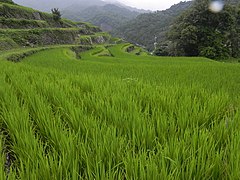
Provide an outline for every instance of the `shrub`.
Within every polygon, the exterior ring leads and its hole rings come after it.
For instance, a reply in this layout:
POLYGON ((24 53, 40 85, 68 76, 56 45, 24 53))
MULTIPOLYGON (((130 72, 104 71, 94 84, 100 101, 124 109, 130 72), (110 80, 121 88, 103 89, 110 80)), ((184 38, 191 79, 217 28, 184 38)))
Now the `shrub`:
POLYGON ((58 8, 54 8, 52 9, 51 10, 53 15, 53 19, 56 21, 60 21, 61 19, 61 14, 58 8))
POLYGON ((11 0, 0 0, 0 2, 12 4, 13 4, 15 3, 11 0))

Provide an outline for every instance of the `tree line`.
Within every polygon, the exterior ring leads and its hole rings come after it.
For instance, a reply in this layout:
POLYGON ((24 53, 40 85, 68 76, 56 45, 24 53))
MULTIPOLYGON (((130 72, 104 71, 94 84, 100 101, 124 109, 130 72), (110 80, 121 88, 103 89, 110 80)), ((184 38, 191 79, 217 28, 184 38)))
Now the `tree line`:
POLYGON ((132 43, 138 44, 143 46, 148 50, 152 52, 154 48, 155 36, 157 36, 157 42, 162 42, 166 40, 166 34, 176 18, 186 10, 190 8, 192 6, 192 2, 190 1, 186 1, 188 2, 181 2, 172 6, 168 9, 167 10, 159 11, 148 13, 141 14, 139 15, 135 18, 125 23, 121 24, 120 25, 119 27, 114 30, 112 34, 119 37, 123 38, 128 41, 132 43))
POLYGON ((184 56, 204 56, 213 59, 219 59, 236 58, 240 57, 240 6, 238 2, 232 1, 231 3, 227 2, 226 3, 222 11, 216 13, 212 12, 209 8, 210 0, 196 0, 191 8, 182 14, 175 22, 168 33, 167 38, 167 42, 161 43, 155 52, 156 55, 184 56))

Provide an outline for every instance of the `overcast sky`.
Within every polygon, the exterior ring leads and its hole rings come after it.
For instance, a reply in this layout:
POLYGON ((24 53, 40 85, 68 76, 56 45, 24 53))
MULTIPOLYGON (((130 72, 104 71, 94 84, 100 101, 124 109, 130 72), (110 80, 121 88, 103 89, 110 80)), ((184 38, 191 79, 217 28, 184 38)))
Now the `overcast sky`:
MULTIPOLYGON (((153 10, 164 10, 170 7, 171 5, 179 3, 181 0, 119 0, 118 1, 130 6, 135 7, 142 9, 153 10)), ((108 1, 116 1, 114 0, 105 0, 108 1)), ((186 1, 184 0, 182 0, 182 1, 186 1)))

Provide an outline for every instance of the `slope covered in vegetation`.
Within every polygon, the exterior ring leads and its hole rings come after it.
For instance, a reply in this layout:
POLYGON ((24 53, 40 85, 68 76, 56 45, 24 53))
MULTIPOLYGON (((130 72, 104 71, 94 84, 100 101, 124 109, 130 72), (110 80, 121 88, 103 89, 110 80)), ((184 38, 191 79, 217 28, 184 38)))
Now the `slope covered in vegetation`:
MULTIPOLYGON (((112 34, 123 38, 130 42, 144 46, 148 49, 152 51, 154 48, 155 37, 157 37, 157 43, 164 48, 169 45, 166 44, 168 40, 168 34, 171 29, 173 25, 181 25, 180 21, 176 21, 180 15, 184 14, 186 11, 190 10, 194 2, 198 2, 202 0, 196 1, 189 1, 181 2, 172 6, 172 7, 166 10, 162 11, 157 11, 152 13, 148 13, 142 14, 133 19, 126 23, 120 25, 112 34)), ((236 6, 239 2, 239 0, 224 0, 222 2, 236 6)), ((200 17, 198 16, 194 16, 197 14, 188 15, 190 19, 200 17)), ((213 1, 208 0, 205 1, 206 6, 213 1)), ((164 56, 168 54, 165 52, 157 52, 164 56)), ((179 30, 176 34, 182 34, 179 30)), ((170 45, 169 48, 173 48, 170 45)))
POLYGON ((104 31, 111 31, 115 29, 118 25, 123 23, 134 18, 141 13, 148 12, 148 11, 130 7, 116 1, 91 0, 68 0, 64 1, 58 0, 50 0, 52 1, 45 0, 41 0, 41 2, 32 0, 15 0, 20 4, 35 8, 35 9, 42 10, 46 12, 50 12, 51 8, 56 7, 60 8, 63 16, 68 19, 75 21, 81 21, 88 22, 100 27, 104 31))
POLYGON ((148 50, 153 50, 153 46, 155 39, 155 35, 158 39, 157 42, 163 42, 166 38, 166 34, 170 28, 170 27, 174 22, 175 19, 192 5, 192 4, 191 0, 187 2, 181 2, 178 4, 174 5, 170 8, 166 10, 162 11, 157 11, 152 13, 148 13, 142 14, 138 16, 130 21, 120 25, 113 33, 115 35, 123 38, 130 42, 139 44, 145 46, 148 50))
POLYGON ((108 40, 110 36, 107 34, 102 33, 100 29, 87 23, 78 23, 63 19, 55 20, 52 14, 45 13, 29 8, 10 3, 0 2, 0 50, 4 50, 19 47, 24 47, 28 46, 33 47, 38 46, 58 44, 70 44, 81 43, 87 36, 91 40, 87 43, 102 43, 108 40))
POLYGON ((240 57, 240 44, 239 46, 240 38, 240 22, 239 18, 240 14, 240 2, 236 3, 235 1, 226 3, 222 11, 218 12, 211 11, 208 0, 199 0, 194 3, 194 6, 181 16, 179 17, 171 30, 169 34, 168 43, 161 49, 171 55, 184 56, 203 56, 214 59, 219 59, 236 58, 240 57))

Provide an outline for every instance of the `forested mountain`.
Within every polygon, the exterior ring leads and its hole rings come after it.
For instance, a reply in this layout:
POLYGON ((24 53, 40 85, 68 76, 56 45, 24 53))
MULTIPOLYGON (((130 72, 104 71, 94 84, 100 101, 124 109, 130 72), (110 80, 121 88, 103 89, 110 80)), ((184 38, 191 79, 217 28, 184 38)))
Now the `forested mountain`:
POLYGON ((165 36, 170 27, 178 16, 186 10, 192 5, 192 2, 181 2, 177 4, 166 10, 162 11, 157 11, 155 12, 142 14, 138 16, 134 19, 122 25, 115 29, 113 33, 114 35, 122 37, 128 41, 142 45, 148 47, 146 48, 152 50, 155 39, 155 35, 157 37, 157 41, 160 42, 164 41, 166 36, 165 36))
POLYGON ((102 6, 100 5, 95 5, 84 9, 79 5, 71 6, 63 10, 63 16, 69 19, 76 21, 84 21, 92 23, 95 25, 100 26, 102 30, 107 31, 111 31, 119 26, 119 24, 122 24, 138 16, 140 13, 136 11, 132 11, 124 7, 119 4, 107 4, 102 6))
POLYGON ((179 17, 169 33, 168 41, 162 48, 160 45, 160 51, 158 52, 161 56, 161 53, 166 54, 178 56, 203 56, 214 59, 235 58, 240 57, 240 19, 239 21, 240 13, 240 3, 233 1, 227 1, 223 9, 219 12, 213 11, 209 8, 209 0, 199 0, 195 2, 193 7, 179 17))
POLYGON ((76 14, 90 7, 97 6, 97 7, 101 7, 107 4, 106 2, 99 0, 93 0, 88 2, 88 0, 81 0, 81 1, 74 3, 66 7, 62 8, 62 10, 63 14, 67 17, 71 17, 73 19, 74 17, 74 19, 78 18, 78 14, 76 14))
POLYGON ((117 26, 137 17, 141 13, 146 13, 151 11, 149 11, 135 8, 127 6, 117 1, 90 0, 69 0, 65 1, 59 0, 43 0, 39 1, 33 0, 16 0, 17 3, 47 12, 49 12, 53 8, 59 8, 61 11, 63 17, 70 19, 74 21, 83 21, 92 23, 97 26, 101 27, 102 30, 106 31, 110 31, 115 30, 117 26))

